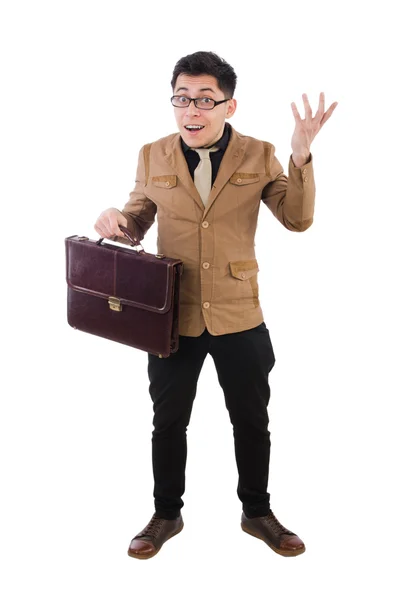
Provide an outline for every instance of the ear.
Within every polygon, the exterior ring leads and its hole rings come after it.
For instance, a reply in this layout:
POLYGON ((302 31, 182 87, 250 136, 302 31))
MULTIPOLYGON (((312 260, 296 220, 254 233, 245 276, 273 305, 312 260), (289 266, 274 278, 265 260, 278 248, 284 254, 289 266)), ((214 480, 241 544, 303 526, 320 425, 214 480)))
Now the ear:
POLYGON ((236 110, 237 106, 237 102, 234 98, 228 101, 227 109, 225 117, 228 118, 232 117, 236 110))

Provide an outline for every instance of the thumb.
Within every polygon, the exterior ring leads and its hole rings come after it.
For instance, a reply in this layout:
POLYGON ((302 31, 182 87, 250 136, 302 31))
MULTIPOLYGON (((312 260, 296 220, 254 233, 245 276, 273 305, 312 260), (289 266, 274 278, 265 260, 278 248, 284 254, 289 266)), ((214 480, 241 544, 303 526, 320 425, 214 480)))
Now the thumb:
POLYGON ((126 224, 126 218, 122 215, 120 213, 120 217, 119 215, 111 215, 110 220, 109 218, 110 222, 111 230, 113 234, 121 237, 125 237, 124 233, 120 230, 119 225, 124 225, 124 221, 126 224))
MULTIPOLYGON (((120 225, 121 225, 127 228, 128 224, 127 218, 120 212, 119 216, 118 214, 117 217, 117 224, 120 225)), ((120 234, 124 236, 126 235, 119 229, 120 234)))

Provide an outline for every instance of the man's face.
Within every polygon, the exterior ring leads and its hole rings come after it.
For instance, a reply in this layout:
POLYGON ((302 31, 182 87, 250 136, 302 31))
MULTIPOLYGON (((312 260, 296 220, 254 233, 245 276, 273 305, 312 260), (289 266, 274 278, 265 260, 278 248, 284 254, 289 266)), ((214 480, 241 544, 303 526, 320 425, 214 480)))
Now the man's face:
MULTIPOLYGON (((217 106, 211 110, 197 109, 193 101, 187 108, 174 107, 175 116, 179 131, 184 141, 189 147, 196 148, 210 146, 220 139, 223 135, 225 119, 230 117, 234 114, 237 105, 236 100, 232 99, 217 106), (203 128, 197 131, 188 131, 186 125, 203 125, 203 128)), ((173 94, 190 98, 208 97, 217 101, 225 99, 225 94, 218 88, 216 78, 208 75, 193 76, 182 74, 177 78, 173 94)))

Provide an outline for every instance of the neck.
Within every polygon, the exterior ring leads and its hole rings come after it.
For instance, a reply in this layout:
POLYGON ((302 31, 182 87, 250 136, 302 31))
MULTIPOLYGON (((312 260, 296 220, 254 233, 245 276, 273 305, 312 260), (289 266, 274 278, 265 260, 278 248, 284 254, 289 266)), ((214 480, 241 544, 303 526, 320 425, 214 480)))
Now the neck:
POLYGON ((222 137, 224 133, 225 127, 225 123, 223 127, 223 128, 220 134, 216 140, 211 142, 211 144, 209 145, 204 146, 201 148, 206 148, 206 149, 210 148, 216 144, 222 137))

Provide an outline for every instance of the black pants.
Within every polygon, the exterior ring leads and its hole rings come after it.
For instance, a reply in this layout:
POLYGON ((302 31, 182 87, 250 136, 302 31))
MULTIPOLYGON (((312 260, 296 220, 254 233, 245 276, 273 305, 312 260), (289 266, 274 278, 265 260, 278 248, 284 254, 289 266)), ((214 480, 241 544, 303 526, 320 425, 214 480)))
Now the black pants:
POLYGON ((267 408, 270 396, 268 375, 275 363, 275 359, 268 329, 263 323, 253 329, 219 336, 212 336, 206 328, 200 337, 180 336, 178 351, 167 358, 160 358, 152 354, 148 355, 149 390, 153 403, 152 459, 154 479, 154 500, 156 516, 167 519, 177 518, 184 503, 182 499, 185 489, 185 471, 187 455, 187 443, 186 430, 189 423, 199 375, 208 352, 213 358, 233 429, 236 462, 239 475, 237 492, 247 518, 267 515, 270 507, 270 496, 267 491, 270 450, 270 439, 267 408))

